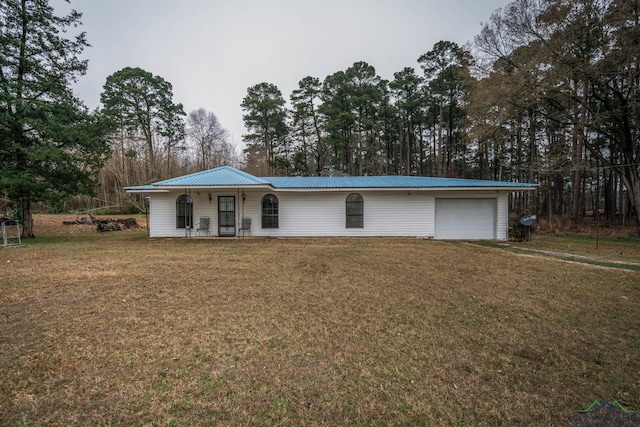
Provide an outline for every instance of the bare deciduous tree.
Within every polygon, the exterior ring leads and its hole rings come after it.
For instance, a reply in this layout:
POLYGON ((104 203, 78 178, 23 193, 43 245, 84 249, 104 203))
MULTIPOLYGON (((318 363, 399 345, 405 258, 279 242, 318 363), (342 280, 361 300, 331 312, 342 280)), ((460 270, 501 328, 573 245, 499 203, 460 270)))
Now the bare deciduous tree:
POLYGON ((197 159, 196 163, 199 169, 207 169, 227 164, 233 160, 235 150, 228 141, 229 133, 220 123, 217 117, 213 112, 209 112, 202 108, 189 112, 187 119, 187 135, 192 147, 196 152, 197 159))

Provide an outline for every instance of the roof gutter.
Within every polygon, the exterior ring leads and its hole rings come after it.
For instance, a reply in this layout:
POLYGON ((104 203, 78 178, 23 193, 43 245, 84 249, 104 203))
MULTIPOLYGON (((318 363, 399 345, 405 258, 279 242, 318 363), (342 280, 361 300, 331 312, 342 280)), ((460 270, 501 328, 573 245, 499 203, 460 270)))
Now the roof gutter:
POLYGON ((169 190, 159 189, 144 188, 138 189, 134 187, 130 188, 125 188, 125 192, 128 193, 165 193, 169 192, 169 190))
POLYGON ((125 188, 126 193, 166 193, 177 190, 179 191, 190 190, 236 190, 241 189, 246 191, 254 189, 282 192, 333 192, 356 191, 431 191, 504 191, 512 192, 517 191, 530 191, 534 190, 538 187, 537 184, 524 186, 490 186, 452 187, 448 186, 438 187, 342 187, 320 188, 282 188, 276 187, 266 184, 242 186, 235 185, 223 186, 165 186, 150 188, 139 188, 133 187, 125 188))
POLYGON ((535 190, 537 186, 527 186, 525 187, 517 186, 511 187, 352 187, 318 188, 282 188, 274 187, 273 190, 280 192, 331 192, 354 191, 510 191, 530 191, 535 190))

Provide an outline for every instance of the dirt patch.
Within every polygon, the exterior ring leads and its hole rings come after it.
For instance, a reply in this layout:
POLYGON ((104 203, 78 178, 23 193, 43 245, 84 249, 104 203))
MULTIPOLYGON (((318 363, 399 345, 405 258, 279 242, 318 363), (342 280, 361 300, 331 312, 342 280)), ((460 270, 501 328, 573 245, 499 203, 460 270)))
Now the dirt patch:
MULTIPOLYGON (((96 225, 90 223, 91 221, 89 217, 85 215, 50 215, 34 214, 34 234, 37 236, 46 236, 51 237, 69 235, 97 233, 96 225), (84 217, 86 223, 63 224, 65 222, 81 222, 84 217)), ((117 215, 115 216, 98 216, 99 219, 118 219, 135 218, 136 222, 143 228, 146 228, 147 222, 146 217, 142 215, 133 216, 129 215, 117 215)), ((124 229, 125 232, 136 232, 136 229, 124 229)))

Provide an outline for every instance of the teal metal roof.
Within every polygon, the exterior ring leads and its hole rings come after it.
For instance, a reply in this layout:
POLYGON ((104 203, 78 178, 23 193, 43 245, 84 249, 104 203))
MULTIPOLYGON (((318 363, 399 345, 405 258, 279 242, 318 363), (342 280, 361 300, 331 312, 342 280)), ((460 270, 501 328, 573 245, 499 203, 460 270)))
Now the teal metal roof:
POLYGON ((166 180, 147 185, 134 187, 126 187, 126 191, 140 192, 167 189, 167 187, 237 187, 266 186, 276 189, 286 190, 355 189, 424 188, 490 188, 521 189, 534 188, 538 184, 481 180, 404 176, 314 177, 273 177, 259 178, 229 166, 223 166, 217 168, 166 180))
POLYGON ((155 187, 175 187, 212 186, 239 186, 268 185, 269 183, 262 179, 241 171, 229 166, 220 167, 183 176, 162 181, 151 184, 155 187))
POLYGON ((537 186, 533 184, 524 184, 520 183, 464 179, 442 178, 407 176, 363 176, 353 177, 278 177, 262 178, 277 189, 341 189, 368 188, 372 189, 397 188, 454 188, 499 187, 504 188, 537 186))

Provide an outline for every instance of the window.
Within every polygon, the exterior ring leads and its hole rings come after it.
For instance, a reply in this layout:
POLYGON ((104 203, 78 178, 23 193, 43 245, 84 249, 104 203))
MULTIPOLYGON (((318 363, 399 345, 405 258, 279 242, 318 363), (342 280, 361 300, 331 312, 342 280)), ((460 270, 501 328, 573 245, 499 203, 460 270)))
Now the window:
POLYGON ((278 217, 278 200, 276 196, 269 194, 262 197, 262 228, 279 228, 278 217))
POLYGON ((363 228, 363 205, 364 207, 363 199, 361 195, 356 193, 353 193, 346 197, 346 228, 363 228))
POLYGON ((183 195, 177 198, 176 205, 176 228, 180 229, 184 229, 188 226, 193 228, 193 202, 191 197, 187 195, 183 195))

